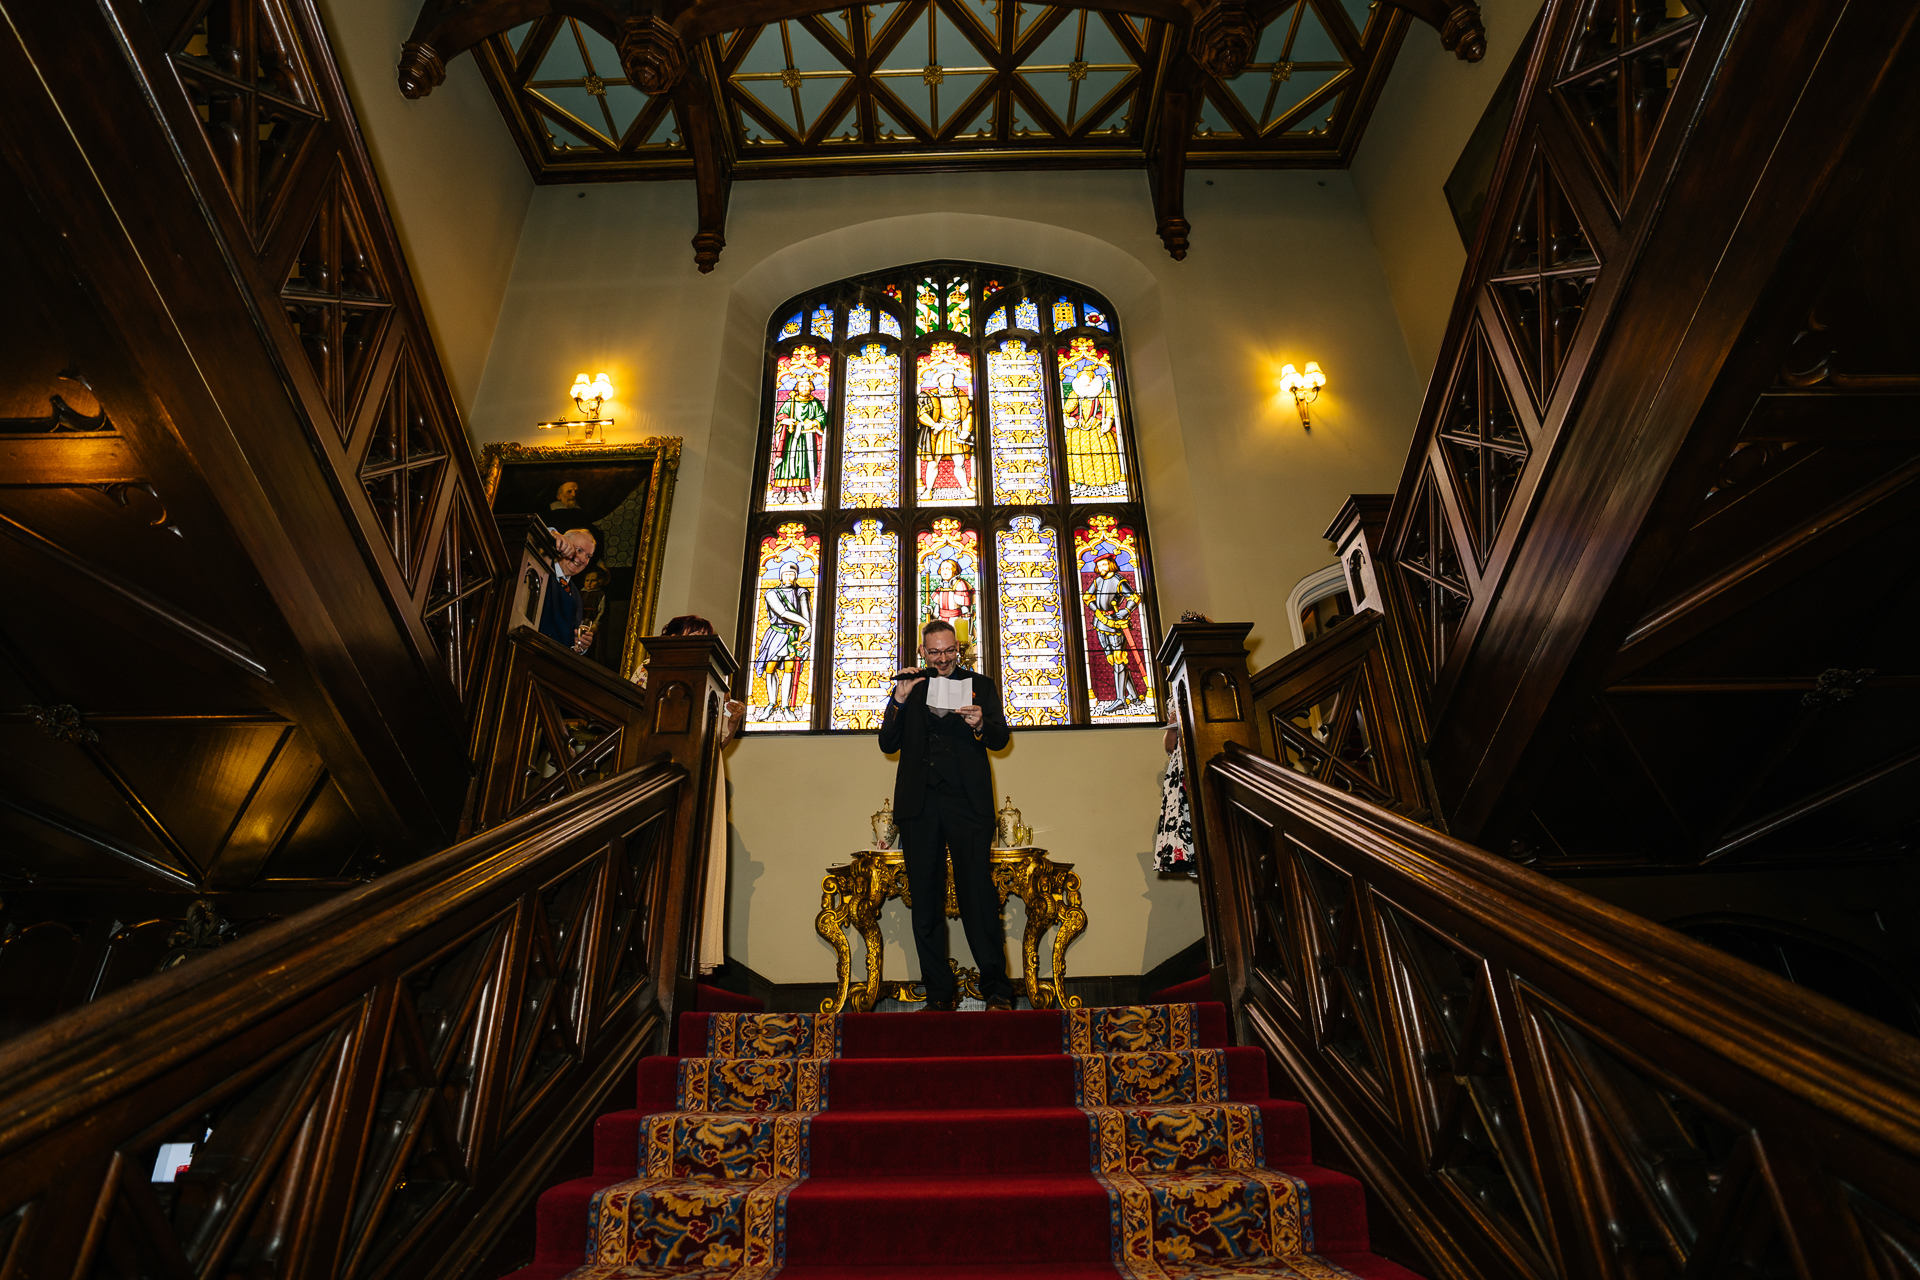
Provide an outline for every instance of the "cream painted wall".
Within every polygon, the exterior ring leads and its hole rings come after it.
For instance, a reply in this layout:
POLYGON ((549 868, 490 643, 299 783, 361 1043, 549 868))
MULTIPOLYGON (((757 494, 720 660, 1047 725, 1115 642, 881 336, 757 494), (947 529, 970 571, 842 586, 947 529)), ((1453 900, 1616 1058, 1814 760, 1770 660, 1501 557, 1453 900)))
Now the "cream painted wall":
MULTIPOLYGON (((1162 877, 1153 871, 1151 851, 1159 800, 1157 780, 1164 763, 1158 728, 1020 734, 993 762, 1000 804, 1008 794, 1054 859, 1073 863, 1082 880, 1089 927, 1068 949, 1067 972, 1085 976, 1144 973, 1200 936, 1203 930, 1195 884, 1185 877, 1162 877)), ((730 748, 729 774, 734 787, 729 955, 779 982, 834 980, 834 949, 813 930, 824 869, 870 843, 869 817, 892 793, 896 765, 868 734, 747 739, 730 748)), ((907 910, 895 900, 885 908, 886 974, 918 979, 907 910)), ((1009 972, 1019 973, 1025 914, 1019 899, 1009 899, 1006 916, 1009 972)), ((974 963, 961 928, 950 924, 951 952, 962 965, 974 963)), ((865 971, 852 933, 856 978, 865 971)), ((1052 971, 1044 952, 1040 971, 1052 971)))
POLYGON ((471 56, 458 58, 449 67, 446 81, 424 100, 408 101, 397 89, 395 69, 401 47, 419 13, 418 0, 319 0, 322 17, 406 255, 442 364, 462 416, 471 416, 534 185, 471 56))
MULTIPOLYGON (((1130 172, 934 175, 748 182, 735 186, 725 252, 712 275, 695 272, 689 241, 697 220, 689 183, 539 188, 532 200, 472 421, 475 440, 543 441, 531 424, 569 409, 564 392, 577 373, 607 371, 615 384, 613 443, 669 434, 685 442, 662 582, 660 616, 699 611, 734 636, 767 321, 795 293, 849 275, 929 258, 967 258, 1052 272, 1098 288, 1114 304, 1127 354, 1163 619, 1197 608, 1216 619, 1253 621, 1256 664, 1277 659, 1292 645, 1283 602, 1294 582, 1330 559, 1320 534, 1347 494, 1391 488, 1402 464, 1420 393, 1362 207, 1347 174, 1219 172, 1191 177, 1186 210, 1195 228, 1192 255, 1176 264, 1158 244, 1144 176, 1130 172), (1281 363, 1318 359, 1330 376, 1307 431, 1276 384, 1281 363)), ((1094 926, 1069 956, 1072 972, 1138 973, 1200 935, 1197 900, 1190 882, 1157 880, 1142 865, 1152 840, 1161 756, 1153 729, 1021 735, 996 774, 1055 855, 1080 867, 1094 926)), ((890 791, 891 767, 867 736, 750 737, 730 749, 735 795, 732 953, 776 982, 830 979, 833 954, 812 930, 822 869, 864 841, 867 817, 890 791)))
POLYGON ((1480 63, 1465 63, 1443 48, 1435 31, 1421 22, 1412 23, 1350 169, 1389 283, 1414 372, 1424 386, 1435 364, 1466 260, 1442 187, 1541 7, 1540 0, 1481 0, 1488 50, 1480 63))

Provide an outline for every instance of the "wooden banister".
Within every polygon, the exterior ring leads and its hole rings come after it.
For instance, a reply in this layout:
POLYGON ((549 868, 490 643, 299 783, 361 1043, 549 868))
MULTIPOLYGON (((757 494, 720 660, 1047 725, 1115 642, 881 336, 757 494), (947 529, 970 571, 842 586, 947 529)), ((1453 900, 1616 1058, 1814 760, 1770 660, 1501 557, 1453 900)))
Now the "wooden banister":
POLYGON ((1437 1278, 1670 1275, 1893 1276, 1880 1260, 1908 1258, 1920 1209, 1920 1042, 1720 952, 1233 744, 1209 762, 1201 787, 1226 847, 1211 863, 1248 967, 1234 976, 1243 1031, 1273 1054, 1362 1175, 1424 1251, 1437 1278))
POLYGON ((674 977, 685 964, 687 906, 708 832, 689 820, 690 771, 666 759, 598 783, 168 972, 132 985, 0 1046, 0 1236, 11 1275, 272 1275, 283 1277, 455 1276, 474 1264, 638 1055, 663 1041, 674 977))

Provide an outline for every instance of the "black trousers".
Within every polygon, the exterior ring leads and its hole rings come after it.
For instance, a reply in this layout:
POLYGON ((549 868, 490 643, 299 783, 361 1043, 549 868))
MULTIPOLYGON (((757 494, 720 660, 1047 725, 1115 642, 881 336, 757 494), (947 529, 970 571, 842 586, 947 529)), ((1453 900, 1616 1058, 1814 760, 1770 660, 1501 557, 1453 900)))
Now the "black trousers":
POLYGON ((956 902, 967 941, 978 965, 983 999, 1011 999, 1012 987, 1006 972, 1003 929, 998 898, 991 881, 990 854, 993 821, 976 813, 965 797, 944 787, 928 788, 922 813, 901 821, 902 844, 912 906, 912 930, 922 978, 929 1000, 955 1000, 957 993, 956 979, 949 964, 945 888, 946 853, 952 851, 956 902))

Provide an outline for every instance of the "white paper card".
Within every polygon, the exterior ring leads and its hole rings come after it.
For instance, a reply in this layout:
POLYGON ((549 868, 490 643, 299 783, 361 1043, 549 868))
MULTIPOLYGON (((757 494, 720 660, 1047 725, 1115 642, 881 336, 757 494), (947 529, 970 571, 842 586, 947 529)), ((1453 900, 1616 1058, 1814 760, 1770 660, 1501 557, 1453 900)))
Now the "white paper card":
POLYGON ((937 715, 943 715, 950 711, 972 704, 973 698, 971 679, 957 680, 942 678, 931 678, 928 687, 928 707, 937 715))

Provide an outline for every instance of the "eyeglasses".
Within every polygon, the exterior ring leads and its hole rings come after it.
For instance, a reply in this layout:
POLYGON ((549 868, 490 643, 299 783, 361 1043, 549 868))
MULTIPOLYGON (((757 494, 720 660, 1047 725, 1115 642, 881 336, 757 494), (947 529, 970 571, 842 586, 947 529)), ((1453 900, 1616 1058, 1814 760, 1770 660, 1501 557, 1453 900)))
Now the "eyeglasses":
POLYGON ((927 657, 931 659, 949 656, 957 656, 959 652, 958 648, 950 647, 938 649, 926 649, 925 652, 927 657))

